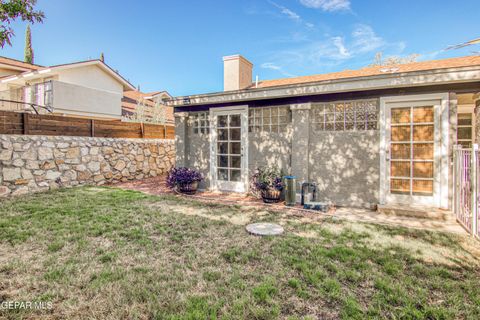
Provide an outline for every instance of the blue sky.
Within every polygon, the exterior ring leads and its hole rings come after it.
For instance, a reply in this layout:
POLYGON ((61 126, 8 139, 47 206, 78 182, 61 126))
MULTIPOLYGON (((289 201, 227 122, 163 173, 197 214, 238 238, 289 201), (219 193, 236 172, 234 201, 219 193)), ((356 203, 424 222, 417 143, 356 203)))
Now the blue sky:
MULTIPOLYGON (((96 58, 104 51, 106 62, 143 91, 167 90, 174 95, 182 95, 221 91, 223 86, 223 73, 222 56, 240 53, 254 63, 254 75, 267 79, 314 74, 359 68, 370 63, 376 52, 382 51, 384 56, 420 54, 419 60, 437 59, 472 54, 472 51, 480 51, 480 45, 444 52, 442 48, 480 37, 478 17, 480 0, 449 1, 419 0, 388 1, 344 0, 243 0, 165 1, 81 0, 39 0, 37 6, 47 14, 44 23, 32 25, 33 44, 36 64, 49 65, 96 58)), ((2 49, 2 55, 23 60, 25 22, 16 22, 13 26, 16 33, 12 46, 2 49)))

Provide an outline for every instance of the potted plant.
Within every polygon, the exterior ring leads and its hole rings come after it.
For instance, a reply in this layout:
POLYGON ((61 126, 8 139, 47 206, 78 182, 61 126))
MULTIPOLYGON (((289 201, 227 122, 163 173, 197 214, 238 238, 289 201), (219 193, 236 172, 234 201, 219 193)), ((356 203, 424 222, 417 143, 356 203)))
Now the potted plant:
POLYGON ((196 193, 198 187, 198 183, 203 180, 202 174, 196 170, 184 167, 179 167, 177 168, 172 168, 168 173, 166 184, 170 189, 178 191, 182 193, 191 195, 196 193))
POLYGON ((282 190, 284 189, 285 185, 282 179, 283 175, 282 171, 276 166, 267 166, 269 167, 258 168, 256 172, 252 177, 252 183, 253 189, 260 193, 262 198, 265 203, 276 203, 280 202, 282 190))

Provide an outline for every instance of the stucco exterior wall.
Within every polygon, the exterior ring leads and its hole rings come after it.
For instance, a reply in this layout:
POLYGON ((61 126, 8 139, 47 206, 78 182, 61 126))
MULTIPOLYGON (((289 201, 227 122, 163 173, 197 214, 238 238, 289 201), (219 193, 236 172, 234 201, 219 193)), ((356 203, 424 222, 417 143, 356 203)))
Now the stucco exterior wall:
MULTIPOLYGON (((314 103, 290 104, 291 112, 291 122, 284 133, 254 132, 248 132, 248 176, 252 175, 255 169, 262 166, 276 164, 288 174, 296 175, 299 183, 305 181, 316 182, 318 191, 317 201, 329 201, 339 206, 347 206, 373 208, 380 202, 380 178, 381 174, 380 155, 381 134, 379 125, 376 130, 338 131, 327 131, 317 130, 311 119, 314 103)), ((192 128, 186 128, 184 138, 178 140, 177 149, 185 148, 186 166, 198 169, 208 177, 210 170, 210 145, 209 134, 193 134, 192 128)), ((453 146, 456 142, 457 118, 457 95, 452 91, 448 97, 448 106, 449 110, 448 121, 440 124, 439 131, 448 132, 448 158, 441 160, 451 163, 453 146)), ((480 141, 480 102, 476 104, 477 124, 476 131, 477 141, 480 141)), ((448 176, 449 186, 448 190, 449 206, 451 206, 452 190, 450 183, 452 179, 452 167, 448 165, 448 176)), ((208 188, 209 182, 202 186, 208 188)), ((182 156, 177 155, 177 159, 182 156)))
MULTIPOLYGON (((292 121, 283 133, 259 132, 248 132, 248 162, 249 176, 259 167, 267 165, 278 165, 287 174, 306 174, 298 177, 298 182, 308 181, 317 183, 319 192, 318 201, 331 201, 337 205, 363 207, 371 207, 378 203, 379 175, 379 145, 380 135, 378 130, 358 132, 316 132, 309 124, 309 109, 292 110, 292 121), (294 134, 301 138, 294 138, 294 134), (303 148, 299 150, 301 144, 303 148)), ((210 134, 193 133, 193 127, 188 124, 188 113, 182 113, 181 117, 176 115, 176 134, 177 166, 186 166, 200 171, 207 179, 200 185, 200 189, 208 189, 210 185, 210 134), (186 150, 183 155, 179 150, 186 150)))
POLYGON ((52 81, 53 85, 53 107, 55 113, 93 117, 114 118, 121 118, 122 113, 121 102, 122 94, 94 89, 78 85, 57 81, 52 81))
POLYGON ((224 91, 229 91, 243 89, 251 85, 252 83, 252 69, 253 65, 247 60, 244 57, 236 55, 237 56, 228 56, 223 58, 224 62, 224 91))
POLYGON ((187 126, 187 130, 186 130, 188 138, 188 143, 186 146, 186 159, 187 167, 194 168, 202 173, 205 178, 205 180, 200 183, 199 188, 204 189, 210 187, 210 138, 208 134, 193 134, 193 130, 192 126, 187 126))
POLYGON ((89 66, 67 69, 58 71, 58 81, 64 82, 81 86, 94 89, 108 91, 121 94, 123 92, 123 88, 122 84, 109 75, 99 67, 94 65, 89 65, 89 66))
POLYGON ((279 133, 261 132, 249 133, 248 136, 249 141, 248 156, 248 166, 250 174, 254 172, 258 167, 276 165, 287 173, 291 172, 292 129, 290 124, 285 131, 287 132, 279 133))
POLYGON ((351 132, 344 131, 340 132, 316 131, 311 128, 309 138, 309 181, 317 183, 317 200, 322 201, 330 201, 336 205, 360 207, 372 207, 379 202, 380 165, 379 158, 380 135, 378 130, 351 132))

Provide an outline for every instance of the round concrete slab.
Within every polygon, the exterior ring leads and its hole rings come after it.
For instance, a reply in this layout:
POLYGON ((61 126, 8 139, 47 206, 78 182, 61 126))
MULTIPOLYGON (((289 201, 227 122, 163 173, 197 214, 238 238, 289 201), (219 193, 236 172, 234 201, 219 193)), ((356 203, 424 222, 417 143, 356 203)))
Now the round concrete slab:
POLYGON ((277 224, 269 223, 253 223, 255 224, 250 224, 246 226, 246 230, 250 233, 255 235, 266 236, 275 235, 279 235, 283 233, 284 231, 283 227, 277 224))

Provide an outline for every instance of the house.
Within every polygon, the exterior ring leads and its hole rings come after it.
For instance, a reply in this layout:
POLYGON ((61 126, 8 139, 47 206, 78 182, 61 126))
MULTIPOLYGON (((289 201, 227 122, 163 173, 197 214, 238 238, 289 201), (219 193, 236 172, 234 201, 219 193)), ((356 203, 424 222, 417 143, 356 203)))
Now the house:
POLYGON ((31 110, 31 106, 41 110, 47 108, 56 114, 105 119, 121 119, 122 113, 121 101, 124 91, 135 89, 128 81, 101 60, 91 60, 51 66, 47 67, 25 63, 14 59, 0 57, 0 109, 18 111, 31 110))
POLYGON ((173 108, 166 105, 167 101, 171 100, 172 96, 166 91, 159 91, 147 93, 144 93, 137 90, 130 90, 123 93, 122 104, 122 119, 125 121, 136 121, 156 123, 160 123, 169 125, 173 125, 174 121, 173 112, 173 108))
POLYGON ((479 117, 479 108, 475 111, 475 104, 479 105, 480 79, 480 55, 388 66, 367 67, 363 69, 300 77, 252 82, 252 63, 240 55, 224 57, 224 91, 175 98, 171 103, 175 108, 175 123, 177 159, 176 165, 198 168, 207 178, 201 187, 213 190, 246 192, 249 187, 249 178, 255 168, 265 165, 277 164, 287 173, 295 175, 298 181, 315 182, 318 187, 318 201, 331 201, 337 205, 367 207, 372 207, 378 204, 405 205, 420 204, 425 206, 449 209, 452 205, 452 151, 455 145, 471 146, 475 141, 476 121, 479 117))

